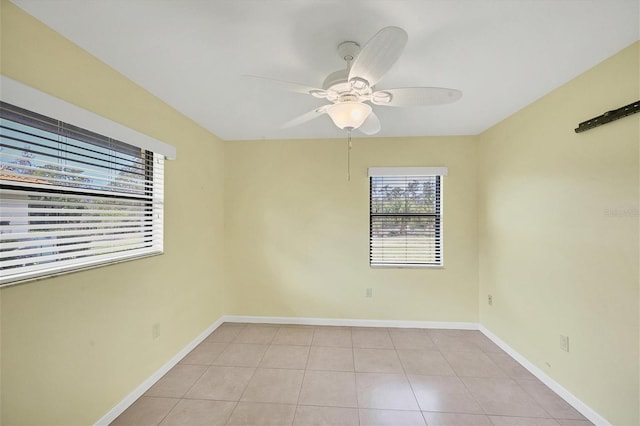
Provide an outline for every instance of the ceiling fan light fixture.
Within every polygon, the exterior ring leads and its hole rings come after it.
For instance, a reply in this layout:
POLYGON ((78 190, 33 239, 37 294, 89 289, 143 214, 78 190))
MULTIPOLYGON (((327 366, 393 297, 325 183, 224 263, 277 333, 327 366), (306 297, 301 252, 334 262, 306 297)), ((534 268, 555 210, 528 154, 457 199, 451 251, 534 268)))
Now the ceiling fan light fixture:
POLYGON ((335 125, 341 129, 355 129, 359 128, 372 112, 371 106, 367 104, 359 102, 339 102, 328 107, 327 112, 335 125))

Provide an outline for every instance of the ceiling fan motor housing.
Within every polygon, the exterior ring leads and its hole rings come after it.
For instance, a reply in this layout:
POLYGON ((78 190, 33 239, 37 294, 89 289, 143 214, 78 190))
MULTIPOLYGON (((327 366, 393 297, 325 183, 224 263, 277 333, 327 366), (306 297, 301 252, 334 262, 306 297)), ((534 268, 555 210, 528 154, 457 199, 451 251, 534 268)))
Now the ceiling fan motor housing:
POLYGON ((348 83, 348 69, 342 69, 337 71, 333 72, 327 76, 323 83, 322 88, 325 90, 333 90, 337 92, 342 92, 350 90, 351 87, 348 83))
MULTIPOLYGON (((345 41, 338 45, 337 50, 340 57, 347 62, 347 68, 336 71, 328 75, 323 83, 322 88, 327 91, 332 91, 337 93, 339 98, 343 95, 350 94, 355 95, 353 83, 348 80, 351 62, 355 59, 360 51, 360 47, 358 43, 351 41, 345 41)), ((329 99, 329 100, 334 102, 339 99, 329 99)), ((366 87, 359 87, 356 89, 366 89, 366 87)))

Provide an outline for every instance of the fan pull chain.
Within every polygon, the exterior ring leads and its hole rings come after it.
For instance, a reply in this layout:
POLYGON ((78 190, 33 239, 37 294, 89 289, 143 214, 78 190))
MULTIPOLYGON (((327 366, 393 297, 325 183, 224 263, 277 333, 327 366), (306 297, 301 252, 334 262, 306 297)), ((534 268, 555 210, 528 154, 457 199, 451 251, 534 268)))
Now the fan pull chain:
POLYGON ((351 135, 351 131, 349 130, 348 129, 347 148, 347 171, 348 181, 352 180, 351 179, 351 169, 350 171, 351 163, 350 157, 352 146, 351 135))

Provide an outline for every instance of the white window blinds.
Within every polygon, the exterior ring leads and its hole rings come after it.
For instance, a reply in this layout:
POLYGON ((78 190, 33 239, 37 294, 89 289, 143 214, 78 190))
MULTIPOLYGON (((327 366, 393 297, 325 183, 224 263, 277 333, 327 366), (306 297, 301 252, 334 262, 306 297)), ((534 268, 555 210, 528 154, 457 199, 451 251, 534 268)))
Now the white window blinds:
POLYGON ((369 170, 370 182, 370 266, 442 266, 442 225, 441 210, 442 176, 447 174, 446 168, 373 168, 369 170))
POLYGON ((22 280, 163 252, 163 202, 164 156, 10 104, 2 101, 0 108, 0 285, 22 280))

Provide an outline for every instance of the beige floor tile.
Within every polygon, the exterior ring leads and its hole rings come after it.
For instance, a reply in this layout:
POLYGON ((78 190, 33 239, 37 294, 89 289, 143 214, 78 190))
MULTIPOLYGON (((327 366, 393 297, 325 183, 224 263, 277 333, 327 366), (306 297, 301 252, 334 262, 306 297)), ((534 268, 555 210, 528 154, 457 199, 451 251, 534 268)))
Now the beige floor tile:
POLYGON ((513 380, 509 378, 487 378, 463 377, 462 380, 475 398, 488 415, 497 415, 529 417, 551 417, 548 413, 532 398, 513 380))
POLYGON ((431 376, 409 375, 409 380, 421 410, 426 411, 449 412, 485 414, 480 406, 475 400, 460 379, 454 376, 431 376))
POLYGON ((236 405, 235 402, 216 401, 206 400, 199 400, 182 399, 178 403, 161 423, 161 426, 183 426, 185 425, 194 426, 225 425, 236 405))
POLYGON ((553 419, 545 418, 517 417, 505 416, 489 416, 494 426, 559 426, 559 423, 553 419))
POLYGON ((279 328, 261 325, 249 325, 244 328, 236 337, 233 342, 236 343, 265 344, 270 344, 274 338, 279 328))
POLYGON ((314 346, 311 347, 307 365, 307 369, 314 370, 339 371, 354 371, 353 349, 349 348, 314 346))
MULTIPOLYGON (((481 350, 474 342, 471 336, 463 334, 452 334, 439 332, 435 333, 430 330, 428 334, 439 350, 450 352, 473 351, 480 352, 481 350)), ((453 330, 447 330, 450 332, 453 330)))
POLYGON ((195 399, 210 399, 215 400, 238 401, 254 373, 255 368, 237 367, 210 366, 207 370, 187 393, 185 397, 195 399))
POLYGON ((203 365, 211 365, 220 354, 228 345, 228 343, 207 342, 205 341, 192 350, 191 352, 180 361, 180 364, 203 365))
POLYGON ((267 350, 259 365, 260 367, 269 368, 305 369, 309 351, 309 346, 277 345, 272 345, 267 350))
POLYGON ((233 343, 228 345, 225 349, 216 359, 212 364, 215 365, 249 367, 254 367, 258 366, 269 346, 268 345, 252 344, 237 344, 233 343))
POLYGON ((431 375, 456 375, 440 351, 434 350, 398 350, 397 352, 406 373, 408 374, 431 375))
POLYGON ((389 349, 394 349, 389 333, 385 328, 375 329, 368 329, 352 328, 352 340, 354 348, 366 348, 389 349))
POLYGON ((285 403, 289 403, 293 404, 297 403, 304 375, 304 370, 274 369, 266 369, 258 368, 254 374, 241 397, 241 401, 252 402, 285 403))
POLYGON ((294 405, 259 403, 241 402, 235 408, 227 425, 249 426, 260 426, 265 425, 276 426, 291 425, 294 418, 296 406, 294 405))
POLYGON ((475 377, 507 377, 505 373, 484 353, 472 352, 445 352, 442 354, 458 376, 475 377))
POLYGON ((429 426, 483 426, 481 425, 493 426, 489 418, 489 417, 483 415, 469 414, 443 413, 429 412, 422 412, 429 426))
POLYGON ((359 409, 360 420, 360 424, 364 426, 425 426, 426 424, 420 411, 387 410, 365 409, 359 409))
POLYGON ((296 345, 310 345, 313 339, 314 327, 281 327, 276 334, 271 344, 296 345))
POLYGON ((553 417, 557 419, 580 420, 586 420, 586 418, 553 391, 537 379, 516 379, 517 383, 531 396, 553 417))
POLYGON ((457 335, 471 339, 477 339, 482 338, 487 339, 487 338, 481 331, 477 330, 454 330, 457 334, 457 335))
POLYGON ((409 410, 419 410, 415 397, 404 374, 372 373, 356 373, 356 382, 358 403, 358 407, 363 408, 409 410))
POLYGON ((179 364, 174 367, 149 389, 144 396, 161 397, 174 397, 179 398, 184 396, 185 394, 202 375, 206 370, 208 366, 192 365, 183 365, 179 364))
POLYGON ((293 424, 295 426, 360 426, 357 408, 332 407, 307 406, 298 405, 293 424))
POLYGON ((402 366, 395 350, 383 349, 373 349, 353 348, 354 355, 355 371, 360 372, 385 373, 402 373, 403 371, 402 366))
POLYGON ((479 333, 470 337, 470 340, 481 350, 486 353, 504 353, 504 351, 492 341, 487 337, 480 332, 476 332, 479 333))
POLYGON ((335 327, 317 327, 314 331, 312 345, 317 346, 342 347, 352 347, 351 328, 335 327))
POLYGON ((158 425, 166 416, 177 403, 180 399, 169 398, 143 397, 140 398, 111 423, 111 425, 126 426, 137 426, 158 425))
POLYGON ((437 348, 425 330, 419 329, 389 329, 390 336, 396 350, 397 349, 431 350, 436 350, 437 348))
POLYGON ((312 371, 306 370, 298 403, 302 405, 312 405, 342 407, 357 407, 355 374, 350 372, 316 371, 312 371))
POLYGON ((229 343, 233 341, 237 336, 244 328, 246 326, 242 325, 229 324, 225 323, 220 326, 205 339, 205 342, 212 343, 229 343))
POLYGON ((507 354, 503 352, 504 353, 486 353, 487 356, 492 359, 496 365, 504 371, 508 376, 512 378, 533 379, 535 378, 531 373, 515 360, 507 354))
POLYGON ((564 419, 560 419, 558 420, 557 420, 561 426, 593 426, 595 425, 591 422, 587 420, 578 420, 564 419))
POLYGON ((325 327, 286 325, 225 323, 218 328, 118 418, 112 424, 161 425, 237 424, 310 425, 468 425, 525 426, 593 426, 590 422, 480 332, 475 330, 437 330, 355 327, 325 327))

